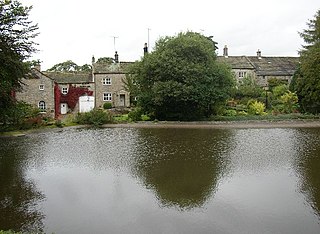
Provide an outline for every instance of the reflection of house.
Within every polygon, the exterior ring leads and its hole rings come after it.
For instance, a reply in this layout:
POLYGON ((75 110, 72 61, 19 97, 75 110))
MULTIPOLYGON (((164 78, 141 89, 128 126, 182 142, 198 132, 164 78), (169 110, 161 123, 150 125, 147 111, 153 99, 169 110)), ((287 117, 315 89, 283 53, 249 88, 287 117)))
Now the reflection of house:
POLYGON ((293 75, 296 70, 299 63, 299 57, 263 57, 260 50, 257 51, 257 56, 228 56, 228 49, 229 48, 225 47, 223 56, 218 56, 218 60, 226 63, 230 65, 236 76, 237 81, 241 82, 242 79, 247 76, 251 76, 256 79, 258 85, 263 86, 268 86, 268 79, 275 78, 284 80, 290 83, 293 75))

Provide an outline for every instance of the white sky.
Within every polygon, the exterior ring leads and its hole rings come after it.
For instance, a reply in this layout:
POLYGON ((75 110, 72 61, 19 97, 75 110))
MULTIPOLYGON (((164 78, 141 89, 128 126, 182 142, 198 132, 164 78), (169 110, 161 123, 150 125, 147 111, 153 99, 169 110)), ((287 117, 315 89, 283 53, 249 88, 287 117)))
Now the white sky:
POLYGON ((118 52, 120 61, 132 61, 139 60, 143 53, 143 44, 148 41, 148 28, 150 28, 149 38, 151 50, 155 42, 159 37, 175 35, 180 32, 189 30, 203 33, 207 36, 214 36, 214 40, 218 42, 218 55, 222 54, 224 45, 228 45, 230 55, 255 55, 259 48, 262 52, 262 56, 296 56, 303 43, 297 32, 307 28, 306 24, 309 19, 313 19, 320 6, 320 0, 210 0, 200 0, 194 1, 184 0, 112 0, 25 0, 20 0, 24 6, 34 5, 29 18, 35 23, 38 23, 40 35, 34 40, 39 44, 39 52, 33 55, 33 59, 41 59, 43 71, 58 63, 71 60, 80 65, 91 62, 92 54, 97 59, 101 57, 113 57, 115 48, 118 52), (117 36, 115 47, 113 36, 117 36))

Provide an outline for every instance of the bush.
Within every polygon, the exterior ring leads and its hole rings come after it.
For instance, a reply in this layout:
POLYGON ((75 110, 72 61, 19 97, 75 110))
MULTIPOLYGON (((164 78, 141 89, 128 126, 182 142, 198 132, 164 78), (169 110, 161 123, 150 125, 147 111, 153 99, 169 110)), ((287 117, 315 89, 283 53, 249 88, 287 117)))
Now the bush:
POLYGON ((112 117, 110 113, 100 109, 93 109, 92 111, 84 113, 78 113, 76 117, 75 122, 79 124, 87 124, 91 125, 98 126, 112 122, 112 117))
POLYGON ((227 116, 236 116, 237 115, 237 111, 232 109, 228 109, 227 111, 226 109, 224 115, 227 116))
POLYGON ((261 102, 254 100, 255 101, 250 100, 248 103, 248 113, 254 115, 263 115, 265 114, 264 109, 265 111, 265 104, 261 102))
POLYGON ((142 119, 142 117, 141 117, 143 113, 141 109, 142 108, 137 108, 133 109, 133 110, 129 112, 128 116, 131 121, 141 121, 142 119))
POLYGON ((111 109, 112 107, 112 103, 108 102, 105 102, 103 105, 103 109, 111 109))

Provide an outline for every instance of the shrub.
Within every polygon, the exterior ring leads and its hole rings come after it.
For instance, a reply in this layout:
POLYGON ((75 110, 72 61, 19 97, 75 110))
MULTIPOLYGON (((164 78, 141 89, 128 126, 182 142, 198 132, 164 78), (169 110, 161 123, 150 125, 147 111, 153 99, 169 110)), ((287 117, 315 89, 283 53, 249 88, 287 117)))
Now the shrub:
POLYGON ((237 115, 237 111, 232 109, 228 109, 227 111, 226 109, 224 115, 227 116, 236 116, 237 115))
POLYGON ((93 109, 92 111, 84 113, 78 113, 76 117, 75 122, 81 124, 87 124, 97 126, 109 123, 113 122, 112 121, 112 117, 110 113, 100 109, 93 109))
POLYGON ((111 109, 112 107, 112 103, 108 102, 105 102, 103 105, 103 109, 111 109))
POLYGON ((131 121, 141 121, 142 119, 142 117, 141 117, 143 113, 141 109, 142 108, 137 108, 133 109, 133 110, 129 112, 128 116, 131 121))
POLYGON ((265 104, 261 102, 254 100, 255 101, 250 100, 248 103, 248 113, 254 115, 263 115, 265 114, 264 109, 265 111, 265 104))

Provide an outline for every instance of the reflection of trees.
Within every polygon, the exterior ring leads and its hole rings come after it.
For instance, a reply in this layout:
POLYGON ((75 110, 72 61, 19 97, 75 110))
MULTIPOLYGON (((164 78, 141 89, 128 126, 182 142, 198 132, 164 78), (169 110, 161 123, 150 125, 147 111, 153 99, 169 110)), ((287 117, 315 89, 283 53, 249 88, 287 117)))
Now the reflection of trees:
POLYGON ((319 129, 310 129, 307 131, 302 131, 303 135, 299 138, 300 142, 296 143, 303 147, 299 151, 300 154, 297 163, 297 168, 302 180, 301 187, 303 193, 307 195, 308 202, 309 202, 319 217, 320 215, 320 140, 319 136, 320 132, 319 129))
POLYGON ((0 139, 0 218, 0 230, 8 230, 33 232, 42 231, 43 227, 42 219, 45 217, 37 208, 38 202, 44 199, 44 195, 35 189, 37 188, 32 181, 26 179, 24 173, 25 159, 24 161, 25 154, 22 149, 23 147, 23 141, 20 139, 0 139))
POLYGON ((219 159, 219 155, 225 150, 227 142, 223 136, 223 132, 218 130, 194 129, 140 129, 140 141, 137 146, 135 170, 137 175, 143 180, 146 187, 154 190, 160 202, 165 206, 175 206, 181 209, 189 209, 202 206, 211 195, 215 189, 221 172, 222 166, 219 159))

